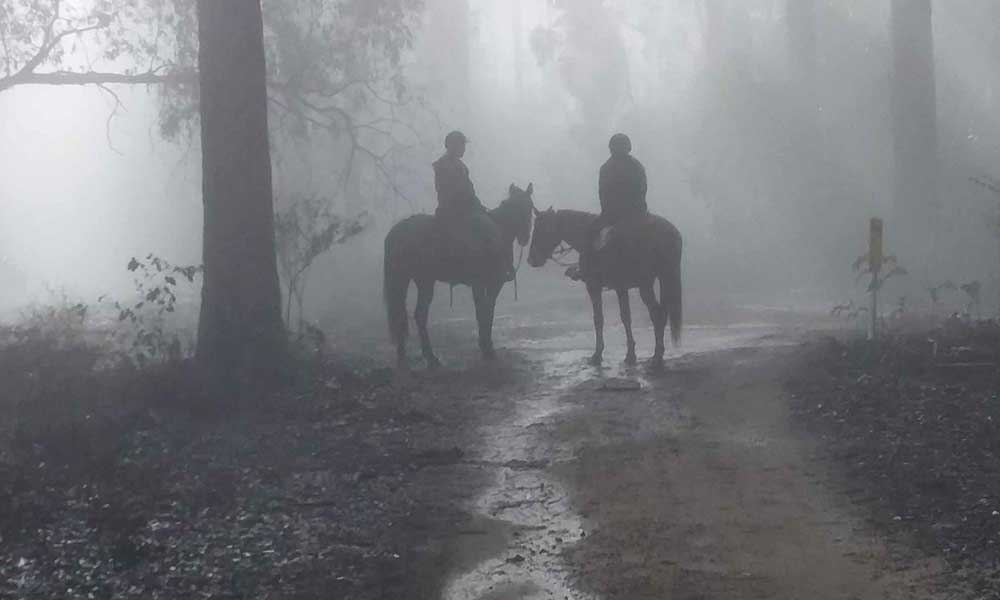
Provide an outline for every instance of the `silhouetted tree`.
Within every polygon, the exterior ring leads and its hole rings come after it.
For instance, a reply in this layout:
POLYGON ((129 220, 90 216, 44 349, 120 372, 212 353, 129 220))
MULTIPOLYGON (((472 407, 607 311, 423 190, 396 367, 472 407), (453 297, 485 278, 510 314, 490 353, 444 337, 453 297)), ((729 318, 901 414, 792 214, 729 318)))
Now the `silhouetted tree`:
POLYGON ((276 263, 270 151, 268 135, 266 73, 260 0, 198 0, 200 105, 204 209, 204 279, 197 351, 198 362, 228 380, 246 380, 274 374, 284 354, 284 330, 281 312, 281 296, 276 263))

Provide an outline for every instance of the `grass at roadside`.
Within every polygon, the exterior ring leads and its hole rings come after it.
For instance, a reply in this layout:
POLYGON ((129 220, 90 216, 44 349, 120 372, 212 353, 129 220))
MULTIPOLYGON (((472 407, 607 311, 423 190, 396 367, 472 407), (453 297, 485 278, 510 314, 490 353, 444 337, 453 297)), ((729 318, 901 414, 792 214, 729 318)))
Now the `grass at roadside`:
POLYGON ((955 319, 935 328, 894 334, 875 345, 863 340, 843 341, 828 337, 809 344, 788 384, 799 419, 822 440, 822 445, 844 474, 853 499, 869 509, 871 517, 883 531, 916 546, 928 555, 942 557, 961 584, 973 594, 1000 594, 997 566, 1000 561, 1000 385, 1000 325, 993 322, 970 323, 955 319))

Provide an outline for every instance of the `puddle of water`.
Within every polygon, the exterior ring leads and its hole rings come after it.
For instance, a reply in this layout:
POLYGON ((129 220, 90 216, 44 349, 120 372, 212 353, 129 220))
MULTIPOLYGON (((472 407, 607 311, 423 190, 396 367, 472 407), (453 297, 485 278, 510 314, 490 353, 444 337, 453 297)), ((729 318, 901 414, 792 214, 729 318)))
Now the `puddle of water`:
MULTIPOLYGON (((511 465, 496 467, 494 481, 473 504, 473 510, 483 518, 501 522, 511 533, 505 551, 481 561, 449 582, 442 597, 447 600, 486 600, 502 598, 588 600, 592 597, 574 589, 568 581, 569 567, 561 557, 563 549, 585 536, 585 522, 573 510, 567 493, 560 483, 546 473, 545 466, 570 458, 567 450, 556 447, 544 438, 547 423, 572 406, 562 401, 566 392, 589 381, 617 377, 638 380, 644 389, 655 385, 640 375, 641 369, 614 366, 599 368, 588 366, 587 361, 592 351, 593 333, 582 328, 578 331, 541 339, 520 339, 515 335, 510 336, 520 350, 539 360, 545 370, 538 390, 517 399, 515 412, 501 423, 484 427, 481 432, 482 444, 475 457, 484 465, 511 465)), ((687 329, 684 348, 669 352, 668 360, 707 352, 780 343, 775 326, 757 323, 749 323, 741 326, 719 327, 691 327, 687 329)), ((610 358, 624 355, 624 339, 609 343, 606 352, 608 365, 618 365, 610 358)), ((652 347, 652 328, 636 329, 641 349, 644 342, 652 347)), ((498 323, 498 331, 503 332, 505 323, 498 323)))
POLYGON ((519 399, 515 413, 502 423, 485 427, 482 432, 483 443, 478 458, 485 463, 529 465, 529 468, 503 467, 496 469, 494 481, 473 504, 473 509, 481 515, 508 523, 512 532, 508 547, 500 554, 482 561, 473 568, 450 581, 443 595, 446 600, 477 600, 517 598, 530 599, 556 598, 572 600, 584 600, 591 598, 573 589, 567 581, 568 567, 561 558, 562 549, 584 536, 584 521, 572 510, 566 490, 545 472, 544 465, 566 458, 540 438, 538 427, 567 408, 558 402, 562 394, 576 379, 568 378, 558 385, 545 386, 544 391, 519 399))

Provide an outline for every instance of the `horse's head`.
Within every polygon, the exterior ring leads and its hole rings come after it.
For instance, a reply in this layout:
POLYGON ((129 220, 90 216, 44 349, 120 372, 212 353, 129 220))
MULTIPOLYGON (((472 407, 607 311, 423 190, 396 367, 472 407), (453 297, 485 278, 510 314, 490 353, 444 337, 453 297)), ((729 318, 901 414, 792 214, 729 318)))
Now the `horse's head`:
POLYGON ((551 258, 554 251, 563 240, 557 225, 557 215, 555 209, 551 208, 546 211, 535 211, 535 218, 534 231, 529 252, 528 263, 533 267, 541 267, 551 258))
POLYGON ((523 190, 514 184, 510 185, 508 198, 503 202, 498 210, 502 210, 505 216, 505 226, 510 228, 508 233, 513 235, 521 247, 525 246, 530 242, 532 227, 532 217, 535 210, 532 199, 533 189, 533 184, 529 183, 528 188, 523 190))

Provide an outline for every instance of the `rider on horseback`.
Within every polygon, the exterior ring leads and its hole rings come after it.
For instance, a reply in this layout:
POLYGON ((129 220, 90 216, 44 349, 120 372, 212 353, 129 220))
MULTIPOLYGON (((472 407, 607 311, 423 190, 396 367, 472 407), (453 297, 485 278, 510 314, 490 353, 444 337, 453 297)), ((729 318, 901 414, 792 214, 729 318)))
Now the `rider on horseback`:
POLYGON ((453 131, 445 137, 446 153, 433 164, 438 202, 438 206, 435 213, 444 235, 449 253, 457 257, 473 258, 488 254, 498 254, 500 272, 506 281, 512 280, 514 272, 512 250, 500 248, 497 229, 477 196, 467 167, 462 160, 466 150, 467 138, 461 131, 453 131))
POLYGON ((594 274, 595 255, 604 247, 602 243, 600 248, 598 237, 605 228, 612 227, 630 218, 644 215, 648 213, 646 198, 647 188, 647 177, 643 165, 631 155, 631 141, 625 134, 617 133, 610 139, 609 146, 611 156, 600 169, 599 190, 601 213, 588 230, 588 240, 587 249, 581 253, 579 267, 575 273, 568 273, 572 278, 578 280, 585 280, 594 274))

